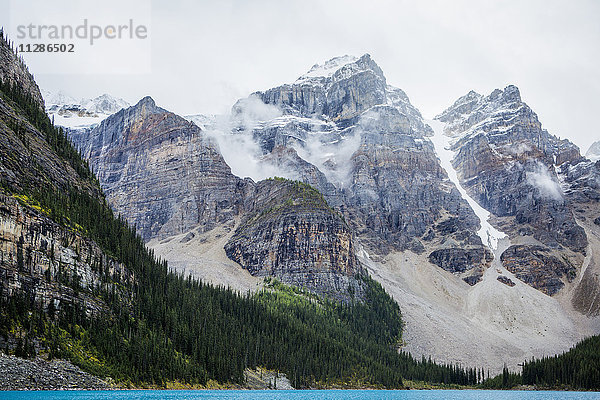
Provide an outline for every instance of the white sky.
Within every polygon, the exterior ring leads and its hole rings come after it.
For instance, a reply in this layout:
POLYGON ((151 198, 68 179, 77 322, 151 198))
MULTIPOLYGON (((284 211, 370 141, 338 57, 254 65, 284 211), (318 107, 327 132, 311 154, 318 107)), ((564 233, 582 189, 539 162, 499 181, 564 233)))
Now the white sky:
MULTIPOLYGON (((547 0, 515 1, 359 1, 325 0, 321 1, 241 0, 212 1, 171 0, 151 2, 151 73, 133 74, 113 74, 108 69, 104 75, 80 74, 41 74, 32 69, 41 88, 56 91, 61 89, 76 97, 92 97, 106 92, 134 103, 145 95, 151 95, 160 106, 181 114, 227 112, 237 98, 284 83, 292 82, 315 63, 343 54, 361 55, 367 52, 381 66, 389 83, 405 90, 414 104, 429 118, 443 110, 471 89, 483 94, 510 84, 518 85, 524 100, 537 112, 544 127, 554 134, 571 139, 585 151, 593 141, 600 139, 600 1, 551 1, 547 0)), ((8 0, 0 0, 0 24, 8 27, 10 10, 8 0)), ((74 23, 81 19, 80 8, 60 8, 65 18, 72 14, 74 23)), ((121 16, 119 8, 107 11, 121 16)), ((136 14, 122 17, 136 18, 136 14)))

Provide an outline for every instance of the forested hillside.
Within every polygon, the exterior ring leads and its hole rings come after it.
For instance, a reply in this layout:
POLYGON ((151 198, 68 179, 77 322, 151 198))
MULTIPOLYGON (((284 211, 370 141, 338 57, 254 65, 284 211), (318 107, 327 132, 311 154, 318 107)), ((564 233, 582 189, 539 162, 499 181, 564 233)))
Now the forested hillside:
POLYGON ((534 360, 524 363, 522 378, 524 384, 552 387, 564 386, 576 389, 596 390, 600 389, 600 336, 593 336, 582 341, 569 351, 561 355, 534 360))

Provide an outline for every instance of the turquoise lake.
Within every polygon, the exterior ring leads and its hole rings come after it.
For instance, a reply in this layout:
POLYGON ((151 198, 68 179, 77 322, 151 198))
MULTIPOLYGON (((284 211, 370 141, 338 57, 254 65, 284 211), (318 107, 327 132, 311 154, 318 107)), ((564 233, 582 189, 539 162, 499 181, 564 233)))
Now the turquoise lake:
POLYGON ((347 391, 340 390, 326 391, 314 391, 309 390, 305 391, 50 391, 28 392, 0 392, 0 400, 19 400, 23 399, 44 400, 61 400, 65 399, 82 400, 102 400, 106 399, 127 400, 222 400, 322 400, 397 400, 426 400, 430 399, 471 400, 487 399, 492 400, 549 400, 558 399, 583 400, 600 399, 600 393, 596 392, 516 391, 481 391, 477 390, 451 391, 347 391))

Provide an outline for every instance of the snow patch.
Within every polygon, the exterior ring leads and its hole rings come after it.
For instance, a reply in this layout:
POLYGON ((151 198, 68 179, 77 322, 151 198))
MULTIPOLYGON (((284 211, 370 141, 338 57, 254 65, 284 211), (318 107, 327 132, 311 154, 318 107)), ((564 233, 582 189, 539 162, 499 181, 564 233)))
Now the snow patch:
POLYGON ((434 130, 434 136, 430 138, 433 143, 438 156, 441 162, 441 166, 445 169, 451 182, 455 184, 461 195, 469 204, 479 219, 481 227, 477 233, 480 237, 483 243, 489 247, 494 251, 497 249, 499 240, 506 237, 507 235, 493 227, 488 221, 490 217, 490 212, 481 207, 466 191, 461 184, 456 171, 452 164, 454 153, 450 148, 450 140, 452 139, 444 134, 445 123, 435 120, 426 120, 425 122, 434 130))
POLYGON ((305 74, 300 77, 297 81, 301 81, 306 80, 313 78, 319 78, 321 77, 326 78, 331 77, 336 71, 345 65, 356 62, 358 60, 355 56, 344 55, 329 60, 322 64, 316 64, 305 74))

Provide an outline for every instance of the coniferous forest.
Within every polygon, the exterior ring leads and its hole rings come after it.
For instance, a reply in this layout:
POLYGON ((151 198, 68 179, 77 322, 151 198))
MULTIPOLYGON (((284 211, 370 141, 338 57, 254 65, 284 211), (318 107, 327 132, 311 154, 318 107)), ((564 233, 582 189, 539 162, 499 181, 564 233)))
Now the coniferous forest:
MULTIPOLYGON (((401 388, 404 379, 453 384, 474 385, 482 379, 475 369, 467 369, 454 365, 439 365, 429 360, 415 360, 410 355, 397 351, 402 332, 402 321, 399 307, 380 286, 367 276, 362 276, 367 288, 366 301, 342 304, 316 297, 274 281, 269 282, 266 289, 256 294, 238 294, 229 289, 209 285, 171 272, 166 263, 156 259, 133 229, 121 218, 114 215, 103 196, 75 185, 59 189, 49 185, 10 186, 2 177, 1 188, 3 192, 34 204, 55 222, 74 229, 93 240, 109 255, 126 266, 136 279, 125 279, 112 275, 98 266, 103 281, 112 282, 112 289, 93 293, 109 306, 107 315, 89 315, 82 304, 61 305, 60 309, 44 308, 25 295, 1 296, 0 333, 6 337, 16 330, 28 332, 12 353, 26 357, 35 355, 34 339, 41 340, 49 356, 69 359, 87 371, 124 382, 161 385, 175 380, 202 385, 209 381, 243 383, 245 369, 259 366, 285 373, 296 388, 319 384, 401 388)), ((70 164, 81 179, 100 191, 96 179, 61 129, 54 127, 46 115, 20 87, 4 82, 1 87, 2 100, 40 132, 56 154, 70 164)), ((7 128, 25 133, 16 121, 4 121, 7 128)), ((81 290, 76 278, 65 282, 76 290, 81 290)))
POLYGON ((565 387, 577 389, 596 390, 600 389, 600 336, 593 336, 582 341, 566 353, 552 357, 546 357, 525 362, 523 366, 522 380, 523 384, 550 387, 565 387))

